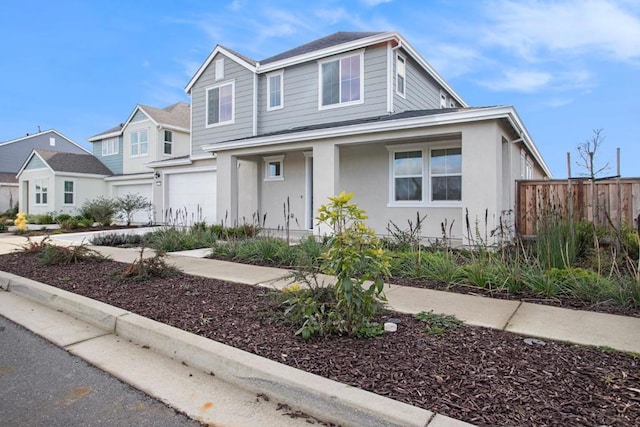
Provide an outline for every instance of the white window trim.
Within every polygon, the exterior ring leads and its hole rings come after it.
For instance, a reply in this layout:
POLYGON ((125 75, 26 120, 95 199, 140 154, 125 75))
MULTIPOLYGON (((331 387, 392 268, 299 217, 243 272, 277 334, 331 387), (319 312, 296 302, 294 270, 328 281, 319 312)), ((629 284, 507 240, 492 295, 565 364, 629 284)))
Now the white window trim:
POLYGON ((527 157, 526 164, 526 170, 525 177, 528 181, 529 180, 533 179, 533 165, 532 161, 528 158, 527 157))
POLYGON ((224 58, 220 58, 215 61, 215 80, 218 81, 224 79, 224 58))
POLYGON ((210 86, 205 88, 205 128, 212 128, 216 127, 223 126, 235 123, 235 80, 225 82, 210 86), (219 122, 210 124, 208 123, 209 111, 209 91, 213 89, 222 87, 227 85, 231 85, 232 97, 231 119, 223 122, 219 122))
POLYGON ((173 131, 172 131, 168 129, 163 129, 162 132, 162 151, 161 151, 164 156, 171 156, 173 153, 173 146, 174 148, 173 141, 173 136, 174 138, 173 131), (169 144, 171 148, 171 152, 166 154, 165 147, 166 144, 169 144), (166 138, 166 134, 168 131, 171 135, 171 141, 167 141, 166 138))
MULTIPOLYGON (((347 53, 342 55, 334 56, 328 59, 318 61, 318 110, 325 110, 363 104, 364 102, 364 48, 356 51, 347 53), (342 59, 356 55, 360 55, 360 99, 356 101, 342 102, 339 101, 338 103, 324 106, 322 103, 322 95, 323 91, 322 80, 322 65, 331 62, 338 61, 340 68, 342 59)), ((339 98, 341 98, 341 86, 340 89, 340 94, 339 98)))
POLYGON ((150 136, 149 128, 142 128, 133 130, 128 133, 129 139, 130 158, 146 157, 150 156, 149 155, 149 134, 150 136), (141 149, 140 134, 141 131, 145 131, 147 135, 146 146, 147 148, 145 153, 141 153, 141 149), (133 146, 131 138, 134 133, 138 135, 138 141, 136 145, 138 146, 138 154, 133 154, 132 146, 133 146))
POLYGON ((267 91, 266 95, 267 107, 267 111, 272 111, 282 109, 284 108, 284 79, 283 77, 284 73, 284 69, 279 71, 267 74, 266 79, 267 77, 267 91), (280 83, 280 105, 274 106, 270 106, 270 100, 271 78, 279 75, 280 83))
POLYGON ((62 189, 63 199, 62 201, 64 206, 75 206, 76 204, 76 180, 70 179, 64 179, 62 185, 62 189), (71 193, 73 202, 71 203, 66 203, 65 200, 65 196, 68 192, 65 189, 65 183, 67 182, 71 182, 73 186, 73 190, 71 193))
POLYGON ((119 138, 117 137, 113 137, 111 138, 107 138, 102 140, 102 147, 101 149, 103 158, 104 157, 111 156, 119 154, 119 138), (112 151, 106 150, 105 147, 108 147, 107 142, 115 142, 113 145, 114 150, 112 151))
POLYGON ((407 85, 406 70, 407 72, 407 61, 405 56, 397 53, 396 58, 396 82, 395 86, 396 92, 401 97, 406 99, 407 85), (404 72, 402 75, 404 82, 403 92, 398 91, 398 78, 400 74, 398 64, 400 58, 404 63, 404 72))
POLYGON ((526 151, 523 149, 521 149, 520 154, 520 177, 521 179, 525 179, 526 173, 526 151))
POLYGON ((446 93, 442 90, 440 90, 440 108, 446 108, 447 106, 447 98, 446 93))
POLYGON ((49 185, 49 180, 45 178, 39 179, 34 180, 34 205, 39 206, 47 206, 49 197, 48 191, 49 185), (42 202, 43 198, 43 194, 47 194, 47 202, 42 202), (39 193, 37 190, 38 184, 40 184, 41 191, 39 193), (40 202, 37 202, 37 195, 40 194, 40 202), (43 187, 47 191, 42 191, 43 187))
MULTIPOLYGON (((462 149, 460 145, 446 145, 442 146, 438 145, 439 146, 430 146, 428 149, 428 183, 428 197, 429 203, 435 206, 441 206, 445 205, 450 206, 462 206, 462 187, 461 190, 461 200, 458 201, 454 200, 432 200, 432 180, 431 157, 431 153, 433 150, 446 149, 458 148, 462 149)), ((462 163, 460 173, 450 174, 437 175, 436 177, 443 176, 460 176, 462 180, 463 175, 462 170, 462 163)), ((462 156, 462 150, 461 152, 461 158, 462 156)))
MULTIPOLYGON (((389 153, 389 163, 388 177, 389 187, 388 191, 389 197, 387 207, 400 207, 423 208, 433 207, 450 208, 455 208, 462 207, 462 201, 431 201, 431 167, 430 162, 432 150, 452 148, 461 148, 460 142, 443 142, 441 143, 419 143, 392 145, 385 146, 389 153), (422 151, 422 157, 423 161, 422 170, 423 181, 422 192, 422 201, 395 201, 394 162, 394 156, 396 152, 406 152, 408 151, 422 151)), ((460 176, 465 175, 462 170, 460 176)))
POLYGON ((264 181, 284 181, 284 155, 279 155, 277 156, 273 156, 263 157, 264 163, 264 181), (280 176, 269 176, 269 163, 273 162, 280 162, 280 176))

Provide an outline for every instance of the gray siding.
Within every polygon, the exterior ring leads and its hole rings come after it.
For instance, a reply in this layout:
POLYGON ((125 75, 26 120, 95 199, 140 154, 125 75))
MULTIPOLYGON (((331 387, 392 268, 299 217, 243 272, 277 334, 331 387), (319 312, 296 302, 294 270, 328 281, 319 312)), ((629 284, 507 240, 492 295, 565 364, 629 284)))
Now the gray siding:
POLYGON ((284 108, 268 112, 266 96, 267 85, 266 74, 259 75, 258 118, 258 133, 263 134, 290 128, 321 123, 327 123, 386 114, 387 92, 387 85, 386 46, 374 46, 366 49, 364 55, 364 103, 360 104, 323 110, 319 110, 318 106, 319 86, 319 67, 317 61, 312 61, 291 67, 284 70, 284 108))
POLYGON ((137 110, 136 114, 133 116, 130 122, 137 122, 150 119, 142 112, 143 111, 137 110))
POLYGON ((93 145, 93 155, 112 171, 114 174, 118 175, 123 173, 123 137, 119 135, 118 140, 118 146, 119 144, 118 154, 106 156, 102 156, 102 141, 94 142, 93 145))
POLYGON ((68 140, 51 131, 35 134, 25 139, 4 145, 0 144, 0 172, 8 172, 17 173, 20 169, 33 149, 37 149, 85 154, 87 153, 79 147, 68 140), (55 138, 55 145, 51 146, 49 141, 50 137, 55 138))
POLYGON ((36 155, 34 155, 26 166, 25 168, 26 170, 47 168, 47 165, 36 155))
MULTIPOLYGON (((435 109, 440 108, 440 93, 442 86, 438 83, 416 63, 414 59, 404 54, 406 61, 406 99, 400 96, 395 92, 396 78, 395 69, 396 65, 395 54, 393 60, 394 108, 394 112, 400 112, 410 110, 435 109)), ((451 95, 447 92, 447 108, 451 95)))
POLYGON ((204 145, 234 139, 251 136, 253 132, 253 73, 224 55, 218 54, 213 60, 192 88, 192 154, 197 156, 204 153, 200 148, 204 145), (217 84, 230 82, 235 80, 234 107, 235 120, 233 124, 229 124, 206 128, 206 89, 217 84), (215 63, 219 58, 224 58, 224 79, 215 81, 215 63))

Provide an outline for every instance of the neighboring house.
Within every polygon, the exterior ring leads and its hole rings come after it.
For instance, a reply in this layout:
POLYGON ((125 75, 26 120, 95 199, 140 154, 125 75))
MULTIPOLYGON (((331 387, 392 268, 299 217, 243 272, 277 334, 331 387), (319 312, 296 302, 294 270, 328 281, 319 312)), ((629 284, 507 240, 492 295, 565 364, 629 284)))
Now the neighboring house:
POLYGON ((339 32, 258 62, 218 44, 184 89, 191 97, 191 156, 167 161, 172 167, 151 163, 162 177, 160 185, 166 199, 188 195, 192 203, 207 207, 206 222, 250 222, 253 213, 267 214, 265 227, 274 228, 285 225, 284 207, 287 203, 290 228, 323 232, 314 219, 319 206, 342 190, 355 193, 354 201, 369 214, 368 223, 379 233, 385 233, 390 220, 402 228, 418 214, 427 216, 422 232, 424 236, 441 237, 444 223, 455 241, 467 244, 466 212, 474 232, 497 227, 501 214, 514 208, 516 178, 548 178, 551 173, 513 106, 470 107, 401 35, 395 32, 339 32), (195 173, 182 173, 182 182, 174 187, 166 175, 174 168, 195 173))
POLYGON ((18 202, 18 181, 15 173, 0 172, 0 214, 8 210, 13 208, 18 202))
MULTIPOLYGON (((164 211, 162 194, 154 195, 156 177, 149 164, 166 161, 181 156, 188 156, 190 152, 189 142, 190 108, 188 104, 179 102, 162 109, 141 105, 137 105, 124 123, 87 139, 93 144, 93 155, 111 169, 114 175, 104 179, 108 184, 106 194, 114 198, 127 194, 138 194, 145 197, 153 203, 156 217, 154 221, 161 221, 164 211)), ((150 222, 146 212, 139 212, 134 215, 134 222, 150 222)))
POLYGON ((107 190, 107 185, 104 179, 112 173, 107 167, 91 154, 68 153, 34 149, 24 162, 17 176, 19 183, 20 204, 21 210, 30 214, 44 214, 49 213, 77 215, 84 202, 104 195, 107 190))
MULTIPOLYGON (((18 202, 18 182, 16 175, 27 158, 34 149, 43 149, 45 150, 87 154, 87 150, 55 130, 48 130, 32 134, 28 134, 23 137, 0 143, 0 212, 3 212, 12 207, 18 202)), ((26 212, 25 208, 21 204, 20 209, 26 212)))

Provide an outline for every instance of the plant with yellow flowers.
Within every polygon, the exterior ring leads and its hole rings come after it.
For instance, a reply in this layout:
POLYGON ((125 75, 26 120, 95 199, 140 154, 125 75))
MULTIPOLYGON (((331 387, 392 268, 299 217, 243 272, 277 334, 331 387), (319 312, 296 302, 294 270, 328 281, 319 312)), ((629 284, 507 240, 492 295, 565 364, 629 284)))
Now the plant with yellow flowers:
POLYGON ((383 249, 373 230, 365 225, 366 213, 351 201, 353 193, 341 192, 339 196, 329 198, 329 203, 320 207, 317 219, 333 229, 333 235, 329 241, 329 250, 325 253, 322 268, 327 273, 335 276, 337 280, 334 289, 337 304, 334 308, 332 327, 337 333, 345 333, 351 336, 372 336, 382 332, 382 326, 372 321, 381 300, 385 300, 383 291, 384 279, 389 276, 390 259, 383 249))

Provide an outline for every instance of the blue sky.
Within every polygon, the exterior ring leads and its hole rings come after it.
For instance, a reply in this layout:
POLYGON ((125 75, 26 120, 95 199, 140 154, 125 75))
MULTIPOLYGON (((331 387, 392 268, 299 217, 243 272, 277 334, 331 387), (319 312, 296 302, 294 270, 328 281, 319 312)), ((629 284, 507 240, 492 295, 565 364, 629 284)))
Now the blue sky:
MULTIPOLYGON (((88 148, 87 138, 126 120, 137 103, 163 107, 178 101, 189 102, 183 88, 217 43, 259 60, 337 31, 391 30, 400 32, 471 106, 514 105, 556 178, 566 177, 566 152, 571 152, 575 161, 577 145, 592 137, 592 130, 602 128, 605 139, 597 163, 613 165, 604 175, 614 175, 616 147, 622 148, 622 175, 640 177, 640 3, 636 0, 495 0, 479 1, 327 0, 211 1, 197 0, 153 1, 28 1, 3 3, 0 23, 0 142, 52 127, 88 148)), ((574 175, 583 172, 573 163, 574 175)))

